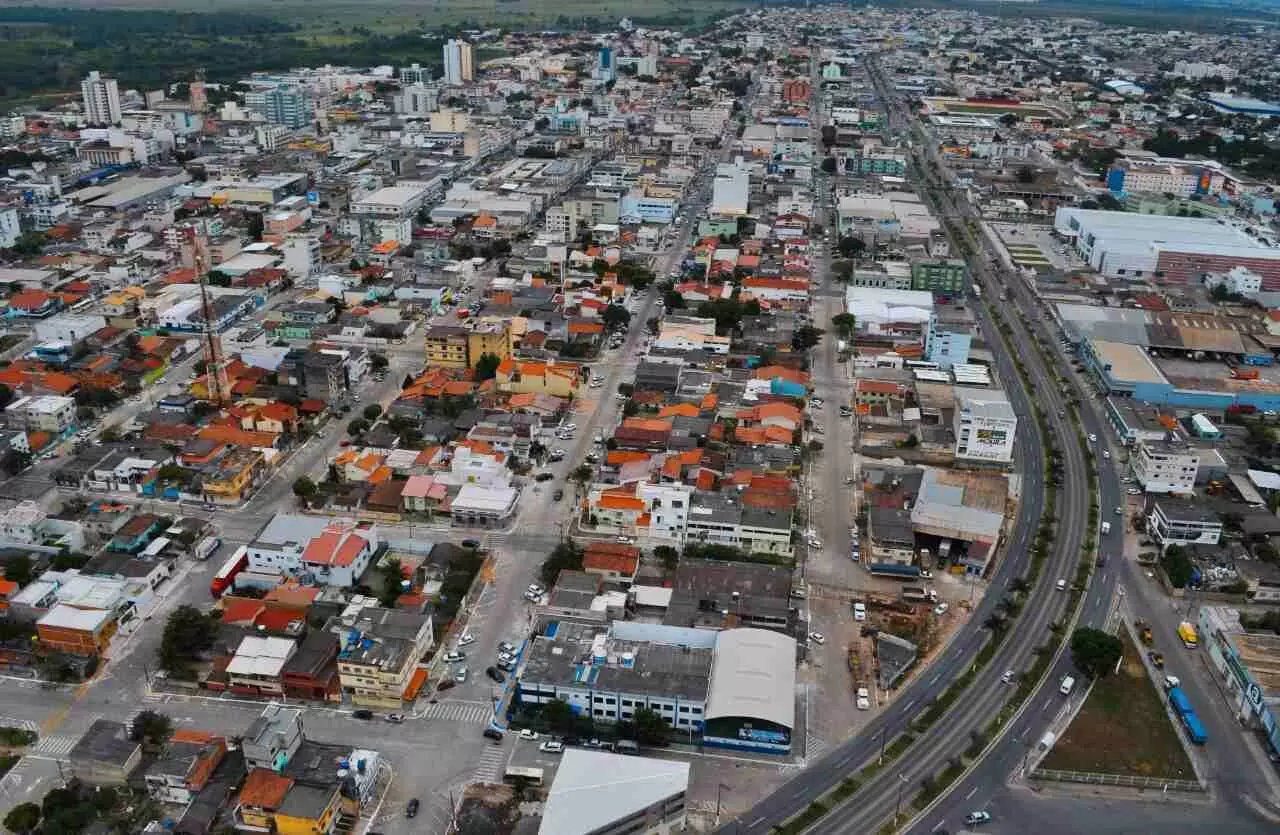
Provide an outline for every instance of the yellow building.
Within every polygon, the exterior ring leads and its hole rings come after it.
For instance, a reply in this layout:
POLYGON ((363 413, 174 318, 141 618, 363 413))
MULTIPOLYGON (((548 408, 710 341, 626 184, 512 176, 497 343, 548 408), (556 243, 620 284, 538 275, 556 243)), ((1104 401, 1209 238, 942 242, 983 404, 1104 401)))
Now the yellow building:
POLYGON ((468 354, 469 366, 474 368, 484 354, 491 354, 501 360, 509 359, 512 355, 511 340, 511 329, 505 320, 488 318, 477 323, 474 329, 468 333, 468 354))
POLYGON ((407 694, 412 690, 418 662, 434 642, 431 616, 419 613, 371 606, 362 609, 351 624, 339 632, 340 648, 337 660, 339 677, 343 691, 350 694, 353 702, 361 706, 400 709, 407 694))
POLYGON ((332 830, 333 822, 338 813, 341 796, 338 786, 315 786, 295 782, 288 791, 280 807, 275 811, 274 820, 275 832, 279 835, 328 835, 332 830))
POLYGON ((463 369, 468 368, 468 331, 462 327, 443 325, 430 327, 425 336, 426 361, 428 366, 463 369))
POLYGON ((576 396, 582 382, 581 367, 575 364, 561 363, 523 362, 508 358, 499 365, 496 375, 496 383, 500 390, 512 393, 542 393, 564 398, 568 398, 576 396))
POLYGON ((215 473, 205 476, 202 485, 203 494, 209 499, 216 502, 238 502, 242 500, 246 492, 254 485, 256 477, 265 467, 265 459, 260 451, 238 448, 217 463, 218 468, 215 473))

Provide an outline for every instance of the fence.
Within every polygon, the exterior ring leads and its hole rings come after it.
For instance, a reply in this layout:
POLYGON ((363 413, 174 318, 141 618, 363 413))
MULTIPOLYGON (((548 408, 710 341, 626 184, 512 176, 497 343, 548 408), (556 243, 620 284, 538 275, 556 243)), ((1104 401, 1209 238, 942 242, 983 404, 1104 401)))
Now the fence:
POLYGON ((1037 768, 1032 773, 1033 778, 1056 781, 1150 789, 1158 789, 1162 791, 1199 792, 1206 790, 1199 781, 1181 780, 1118 774, 1108 774, 1037 768))

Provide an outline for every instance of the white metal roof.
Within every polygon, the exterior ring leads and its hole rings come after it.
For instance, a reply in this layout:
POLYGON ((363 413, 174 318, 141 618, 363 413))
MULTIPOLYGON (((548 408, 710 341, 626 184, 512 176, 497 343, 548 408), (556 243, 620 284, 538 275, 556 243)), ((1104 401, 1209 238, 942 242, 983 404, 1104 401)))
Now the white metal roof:
POLYGON ((613 822, 688 790, 690 763, 615 754, 567 747, 562 756, 543 813, 538 835, 583 835, 604 829, 613 822))
POLYGON ((90 632, 96 631, 103 623, 112 617, 111 612, 100 609, 81 609, 71 606, 58 604, 52 608, 37 621, 38 625, 90 632))
POLYGON ((794 639, 780 633, 761 629, 743 628, 726 630, 719 633, 714 654, 706 716, 707 720, 728 717, 740 717, 764 720, 790 729, 795 726, 795 668, 796 646, 794 639))

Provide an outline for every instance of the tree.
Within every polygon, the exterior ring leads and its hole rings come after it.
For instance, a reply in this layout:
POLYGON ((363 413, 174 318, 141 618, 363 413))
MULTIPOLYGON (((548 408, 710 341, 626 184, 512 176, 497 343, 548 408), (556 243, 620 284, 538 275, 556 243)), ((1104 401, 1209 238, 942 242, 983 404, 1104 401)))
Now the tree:
POLYGON ((10 404, 14 398, 14 392, 8 385, 0 384, 0 408, 3 408, 10 404))
POLYGON ((682 295, 674 289, 670 289, 665 292, 663 298, 664 305, 667 310, 672 310, 685 308, 686 304, 682 295))
POLYGON ((1071 639, 1070 647, 1074 664, 1085 674, 1095 678, 1106 676, 1115 668, 1123 653, 1123 645, 1118 637, 1102 630, 1086 627, 1075 629, 1071 639))
POLYGON ((1002 634, 1008 625, 1007 618, 994 613, 986 618, 983 623, 983 627, 995 634, 1002 634))
POLYGON ((854 266, 852 261, 844 259, 840 259, 832 262, 830 268, 832 272, 838 280, 845 282, 850 281, 854 270, 854 266))
POLYGON ((838 249, 842 257, 851 259, 860 256, 862 252, 866 250, 866 244, 859 238, 851 236, 840 236, 838 243, 838 249))
POLYGON ((0 467, 7 475, 11 476, 19 474, 32 464, 32 455, 28 452, 18 449, 11 448, 0 459, 0 467))
POLYGON ((837 162, 835 158, 827 155, 821 162, 821 170, 826 173, 830 174, 835 173, 837 166, 837 162))
POLYGON ((640 744, 652 746, 664 746, 668 743, 671 727, 664 718, 654 710, 647 708, 640 708, 635 711, 632 720, 636 734, 637 740, 640 744))
POLYGON ((389 364, 389 359, 384 355, 379 353, 375 353, 370 356, 370 366, 375 371, 385 370, 389 364))
POLYGON ((172 734, 173 728, 172 721, 165 714, 152 710, 142 710, 132 721, 130 737, 134 742, 144 742, 150 746, 155 747, 159 746, 166 742, 172 734))
POLYGON ((1029 184, 1035 181, 1035 172, 1029 165, 1022 165, 1016 170, 1015 175, 1017 182, 1024 184, 1029 184))
POLYGON ((847 313, 842 313, 835 315, 832 319, 832 324, 841 338, 847 340, 852 338, 856 324, 856 318, 853 314, 847 313))
POLYGON ((570 475, 571 479, 579 483, 584 485, 590 482, 594 476, 594 469, 588 464, 582 464, 573 470, 570 475))
POLYGON ((573 710, 567 702, 561 699, 555 699, 543 705, 540 716, 553 733, 568 734, 573 730, 575 723, 575 716, 573 710))
POLYGON ((629 326, 631 319, 631 314, 624 306, 617 304, 610 304, 605 309, 603 316, 603 320, 607 329, 611 330, 624 329, 629 326))
POLYGON ((347 429, 348 434, 353 437, 358 436, 364 432, 369 428, 368 422, 361 418, 356 418, 349 422, 347 429))
POLYGON ((492 353, 483 353, 477 361, 475 367, 477 382, 496 378, 496 372, 502 361, 500 357, 492 353))
POLYGON ((175 609, 167 619, 158 653, 159 664, 163 669, 180 676, 189 674, 191 666, 200 654, 212 648, 217 635, 219 620, 216 612, 207 615, 191 605, 182 605, 175 609))
POLYGON ((547 586, 551 586, 562 570, 581 570, 583 565, 583 552, 573 541, 566 541, 557 545, 541 566, 540 573, 541 578, 547 586))
POLYGON ((807 350, 814 347, 819 343, 824 331, 810 325, 803 325, 794 332, 792 343, 794 348, 799 351, 807 350))
POLYGON ((386 608, 394 608, 396 602, 402 593, 403 569, 401 561, 394 557, 389 557, 381 562, 376 568, 381 580, 381 588, 379 594, 379 603, 386 608))
POLYGON ((679 552, 672 546, 661 545, 654 548, 654 556, 662 560, 664 567, 670 570, 677 566, 679 557, 679 552))
POLYGON ((293 484, 292 489, 295 496, 302 500, 305 506, 310 506, 310 502, 317 492, 317 486, 311 479, 306 476, 300 476, 293 484))
POLYGON ((1184 588, 1192 581, 1194 567, 1189 557, 1183 548, 1177 545, 1172 545, 1166 549, 1161 558, 1161 565, 1174 588, 1184 588))
POLYGON ((26 802, 15 807, 4 817, 3 824, 6 829, 21 835, 25 835, 34 831, 40 822, 41 816, 40 806, 31 802, 26 802))
POLYGON ((830 147, 836 143, 837 135, 836 128, 832 125, 824 125, 821 129, 821 138, 822 144, 826 147, 830 147))
POLYGON ((33 580, 33 567, 31 558, 25 554, 16 554, 6 559, 4 565, 4 578, 24 587, 33 580))
POLYGON ((362 411, 363 418, 371 423, 377 420, 382 415, 382 407, 378 404, 374 403, 366 406, 362 411))

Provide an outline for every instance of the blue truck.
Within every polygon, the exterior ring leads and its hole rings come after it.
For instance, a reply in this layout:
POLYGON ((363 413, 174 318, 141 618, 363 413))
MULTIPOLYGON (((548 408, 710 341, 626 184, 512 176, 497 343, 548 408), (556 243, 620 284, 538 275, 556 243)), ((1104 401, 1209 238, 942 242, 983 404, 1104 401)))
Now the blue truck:
POLYGON ((920 568, 914 565, 907 565, 892 563, 872 563, 868 565, 868 569, 872 575, 892 577, 904 581, 911 581, 920 579, 921 575, 920 568))
POLYGON ((1207 740, 1207 735, 1192 705, 1180 687, 1175 686, 1168 689, 1168 697, 1171 705, 1178 716, 1192 742, 1198 745, 1203 745, 1207 740))

